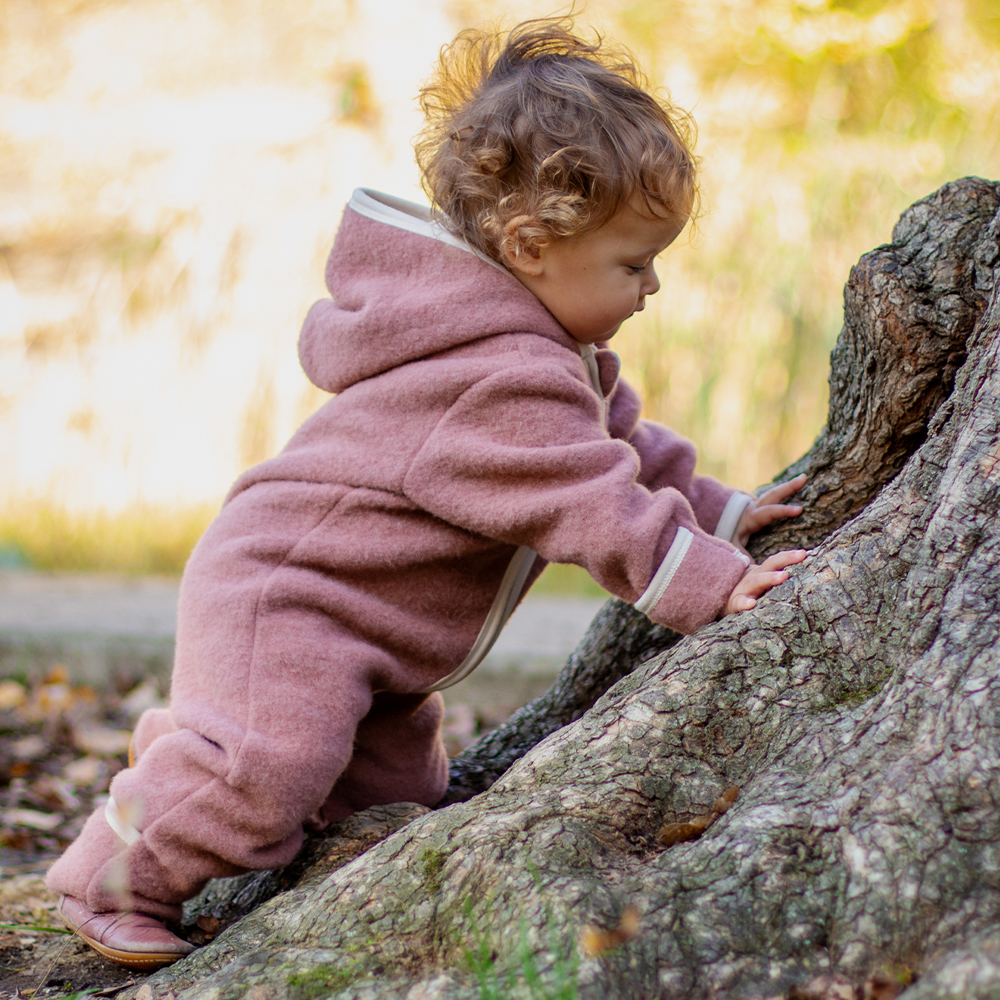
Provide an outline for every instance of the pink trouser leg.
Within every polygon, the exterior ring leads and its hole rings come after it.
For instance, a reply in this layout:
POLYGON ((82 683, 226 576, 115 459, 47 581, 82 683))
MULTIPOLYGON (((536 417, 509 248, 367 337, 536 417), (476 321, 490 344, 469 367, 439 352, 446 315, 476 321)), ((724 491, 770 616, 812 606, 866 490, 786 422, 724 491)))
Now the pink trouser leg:
POLYGON ((129 908, 168 920, 180 919, 180 903, 196 894, 209 878, 277 867, 290 861, 302 844, 303 821, 312 816, 328 821, 372 804, 403 800, 435 804, 447 784, 447 763, 439 734, 443 705, 440 696, 367 696, 340 703, 321 731, 310 731, 319 715, 304 711, 289 723, 288 739, 259 732, 245 732, 235 754, 190 728, 179 726, 173 714, 157 709, 142 715, 135 733, 136 765, 115 776, 110 793, 142 836, 128 847, 110 827, 101 808, 90 817, 82 833, 50 870, 47 881, 51 890, 73 896, 96 912, 129 908))
POLYGON ((447 790, 448 762, 440 732, 445 702, 439 692, 431 695, 395 695, 384 693, 375 696, 371 710, 357 727, 353 756, 320 811, 319 818, 325 823, 347 816, 371 805, 404 801, 435 805, 447 790))

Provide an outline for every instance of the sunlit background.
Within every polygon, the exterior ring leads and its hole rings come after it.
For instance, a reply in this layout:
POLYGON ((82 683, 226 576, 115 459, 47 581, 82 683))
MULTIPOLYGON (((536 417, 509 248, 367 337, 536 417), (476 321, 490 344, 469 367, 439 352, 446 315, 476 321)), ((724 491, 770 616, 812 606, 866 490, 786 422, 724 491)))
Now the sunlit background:
MULTIPOLYGON (((38 566, 175 572, 239 471, 271 455, 325 398, 299 370, 294 344, 307 307, 323 293, 322 268, 345 201, 359 184, 421 200, 410 140, 421 127, 415 97, 441 46, 462 27, 553 12, 541 3, 363 0, 0 0, 0 562, 38 566)), ((699 443, 701 468, 745 489, 762 483, 808 447, 825 419, 828 354, 840 326, 842 286, 853 260, 888 237, 898 212, 948 179, 971 173, 1000 176, 1000 4, 995 0, 592 0, 576 18, 630 45, 654 81, 697 119, 705 212, 688 243, 670 248, 660 265, 662 292, 615 340, 627 375, 644 393, 647 416, 669 423, 699 443)))

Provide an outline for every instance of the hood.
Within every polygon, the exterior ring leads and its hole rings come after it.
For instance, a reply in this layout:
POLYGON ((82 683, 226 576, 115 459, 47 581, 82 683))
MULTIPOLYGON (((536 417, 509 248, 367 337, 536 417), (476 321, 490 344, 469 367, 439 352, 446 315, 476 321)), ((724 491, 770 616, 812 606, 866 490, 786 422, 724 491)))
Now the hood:
POLYGON ((346 208, 326 267, 326 284, 332 298, 315 303, 307 315, 299 341, 299 355, 304 371, 314 384, 329 392, 340 392, 355 383, 405 363, 496 334, 528 331, 546 336, 576 351, 576 344, 541 303, 503 267, 477 253, 434 221, 426 208, 376 192, 357 189, 346 208))

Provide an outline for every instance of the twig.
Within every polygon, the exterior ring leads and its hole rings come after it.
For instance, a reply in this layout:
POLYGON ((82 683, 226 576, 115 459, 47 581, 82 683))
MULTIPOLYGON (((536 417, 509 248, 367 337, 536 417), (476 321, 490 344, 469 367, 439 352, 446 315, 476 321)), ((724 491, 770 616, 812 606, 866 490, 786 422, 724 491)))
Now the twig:
POLYGON ((90 994, 95 997, 110 997, 125 989, 136 985, 135 979, 130 979, 119 985, 105 988, 90 994))
POLYGON ((52 858, 19 865, 0 867, 0 876, 9 876, 30 873, 47 869, 52 864, 52 858))
POLYGON ((32 998, 36 997, 47 981, 51 972, 64 953, 71 942, 72 938, 67 938, 64 942, 58 949, 44 972, 39 984, 31 993, 32 998))

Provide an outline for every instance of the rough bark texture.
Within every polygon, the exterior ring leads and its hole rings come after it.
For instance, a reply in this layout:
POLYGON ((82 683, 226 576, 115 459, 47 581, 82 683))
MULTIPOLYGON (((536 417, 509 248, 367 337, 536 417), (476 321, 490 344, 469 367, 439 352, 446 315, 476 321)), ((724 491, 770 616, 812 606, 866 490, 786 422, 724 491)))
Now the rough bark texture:
POLYGON ((868 254, 851 274, 844 331, 833 355, 830 423, 799 467, 814 475, 809 516, 760 543, 768 548, 825 540, 752 612, 726 618, 680 641, 642 625, 619 605, 607 607, 556 688, 454 764, 451 805, 415 819, 343 867, 310 868, 293 887, 260 906, 194 955, 148 980, 143 995, 212 998, 320 997, 428 999, 514 996, 608 998, 892 997, 908 982, 907 1000, 1000 997, 1000 546, 1000 309, 993 275, 1000 256, 1000 185, 967 179, 948 186, 903 214, 891 244, 868 254), (665 847, 656 840, 661 826, 701 817, 731 785, 742 788, 737 801, 699 838, 665 847), (485 794, 460 802, 518 759, 485 794))

